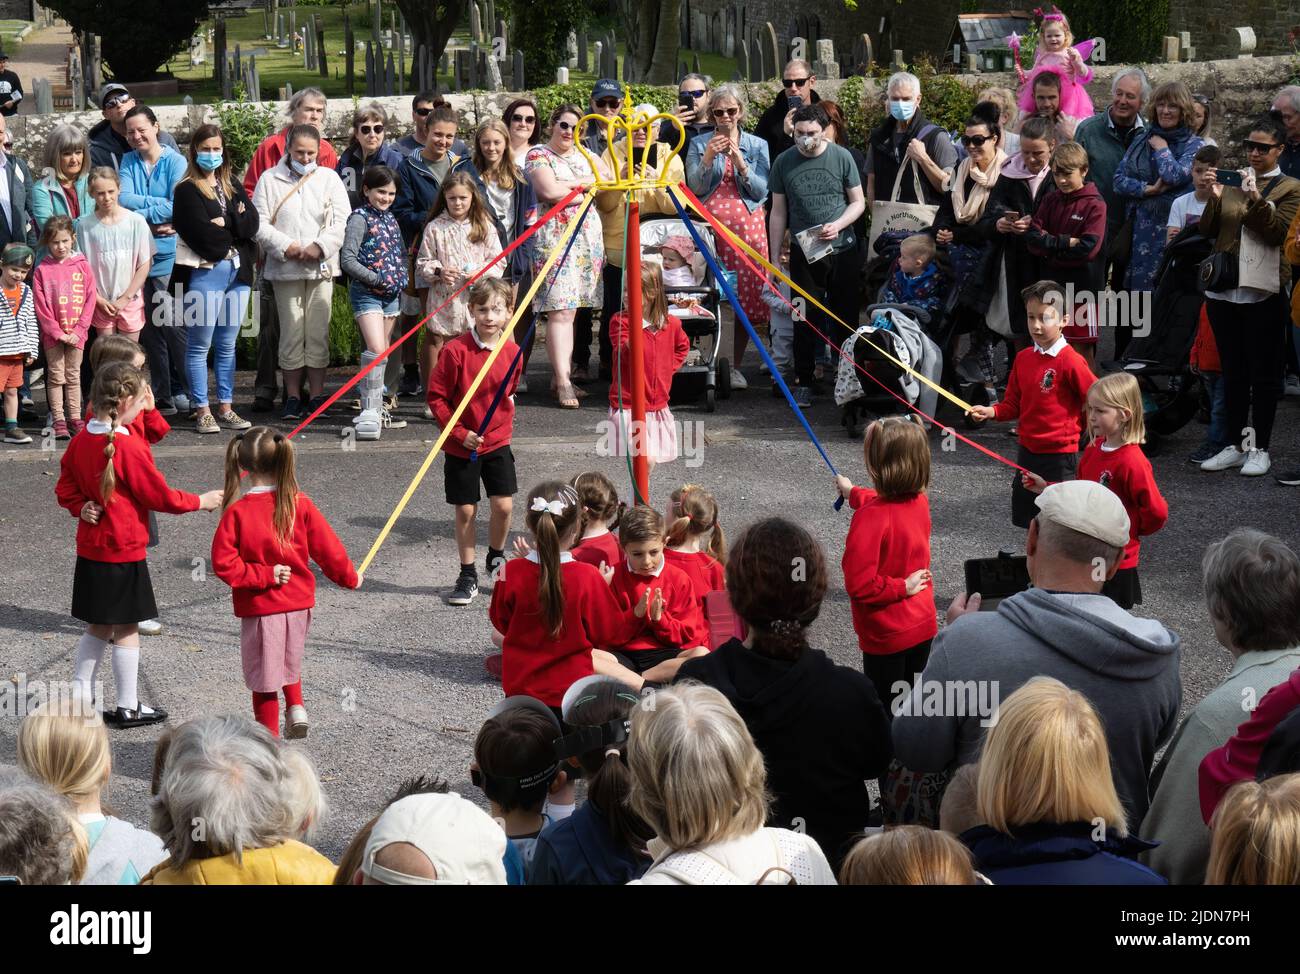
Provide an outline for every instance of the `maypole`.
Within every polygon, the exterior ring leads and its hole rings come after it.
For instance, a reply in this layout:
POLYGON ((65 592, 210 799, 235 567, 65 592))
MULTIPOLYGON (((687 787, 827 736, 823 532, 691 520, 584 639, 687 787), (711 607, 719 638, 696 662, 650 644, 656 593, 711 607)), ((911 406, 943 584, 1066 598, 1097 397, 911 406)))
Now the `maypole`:
POLYGON ((680 154, 685 142, 685 130, 680 120, 674 115, 663 113, 652 115, 637 112, 631 102, 631 89, 625 85, 621 114, 612 117, 590 114, 580 120, 578 132, 585 131, 590 120, 606 126, 607 145, 614 146, 619 136, 627 141, 627 164, 625 172, 615 169, 610 179, 603 179, 596 161, 579 139, 574 142, 596 174, 595 188, 600 192, 613 191, 624 193, 626 222, 625 245, 625 278, 628 301, 631 410, 632 422, 624 443, 632 457, 635 494, 638 503, 649 503, 649 463, 645 452, 646 410, 640 240, 639 193, 652 189, 664 189, 672 184, 665 177, 670 159, 680 154), (647 172, 646 161, 650 147, 656 140, 657 125, 662 120, 675 124, 679 136, 676 144, 660 163, 658 174, 647 172), (644 131, 647 139, 638 164, 634 157, 633 134, 644 131))

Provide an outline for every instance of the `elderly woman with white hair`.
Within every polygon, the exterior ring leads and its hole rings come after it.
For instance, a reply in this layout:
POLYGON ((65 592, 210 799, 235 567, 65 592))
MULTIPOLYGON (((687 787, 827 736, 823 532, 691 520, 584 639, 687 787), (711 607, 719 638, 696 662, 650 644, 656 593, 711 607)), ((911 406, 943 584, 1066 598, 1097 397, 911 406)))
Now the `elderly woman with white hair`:
POLYGON ((689 682, 656 692, 653 706, 637 708, 632 719, 627 756, 632 777, 631 808, 657 833, 647 846, 655 861, 635 885, 836 885, 834 874, 818 843, 804 833, 765 827, 769 801, 764 760, 743 720, 719 690, 689 682))
POLYGON ((67 885, 81 882, 86 869, 88 845, 84 831, 64 799, 44 784, 33 780, 19 771, 0 768, 0 875, 16 877, 22 885, 67 885))
POLYGON ((241 716, 201 717, 183 724, 172 733, 151 810, 151 828, 162 840, 171 857, 143 877, 142 885, 331 885, 336 872, 333 863, 301 841, 319 822, 325 804, 312 764, 302 751, 279 743, 265 728, 241 716))
POLYGON ((946 131, 926 118, 921 108, 922 92, 920 80, 912 73, 897 72, 888 79, 885 93, 888 118, 868 136, 866 197, 869 205, 878 200, 890 200, 897 176, 906 167, 919 177, 922 198, 917 198, 916 181, 905 174, 899 183, 898 202, 938 205, 948 188, 958 159, 956 149, 946 131))
POLYGON ((90 213, 95 206, 88 189, 91 155, 87 137, 81 129, 66 123, 60 123, 54 127, 46 141, 43 157, 43 173, 32 188, 31 209, 39 233, 52 216, 65 215, 76 221, 81 215, 90 213))

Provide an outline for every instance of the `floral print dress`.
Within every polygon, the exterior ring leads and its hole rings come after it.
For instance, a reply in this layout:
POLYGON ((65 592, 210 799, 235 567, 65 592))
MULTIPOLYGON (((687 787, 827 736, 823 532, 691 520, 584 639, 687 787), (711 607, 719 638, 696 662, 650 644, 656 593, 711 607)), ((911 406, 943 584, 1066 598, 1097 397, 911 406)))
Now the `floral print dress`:
MULTIPOLYGON (((457 221, 444 211, 426 226, 417 258, 417 274, 424 283, 429 284, 426 301, 426 313, 433 314, 457 289, 459 285, 447 285, 436 276, 439 267, 448 267, 462 273, 473 274, 499 254, 502 249, 497 231, 490 223, 484 241, 475 243, 470 240, 470 221, 457 221)), ((452 337, 462 334, 469 328, 468 293, 467 288, 451 303, 429 319, 426 326, 432 334, 452 337)), ((502 277, 505 264, 504 260, 491 267, 485 276, 502 277)))
POLYGON ((1190 190, 1193 157, 1205 142, 1185 128, 1169 131, 1149 127, 1137 134, 1124 156, 1114 178, 1114 188, 1133 220, 1132 250, 1125 286, 1132 291, 1152 291, 1167 238, 1166 227, 1173 201, 1190 190), (1163 180, 1165 188, 1160 195, 1144 197, 1146 187, 1158 179, 1163 180), (1151 135, 1159 135, 1168 142, 1167 147, 1153 152, 1148 141, 1151 135))
MULTIPOLYGON (((589 209, 564 261, 557 261, 534 299, 534 311, 539 312, 574 309, 582 307, 600 308, 603 300, 602 274, 604 263, 604 247, 601 221, 594 204, 589 209)), ((565 156, 559 155, 547 145, 537 145, 528 151, 525 166, 526 176, 544 167, 552 170, 557 181, 582 181, 587 186, 596 178, 585 158, 575 149, 565 156)), ((581 196, 536 231, 533 252, 533 274, 538 276, 547 258, 559 245, 565 231, 581 210, 581 196)))

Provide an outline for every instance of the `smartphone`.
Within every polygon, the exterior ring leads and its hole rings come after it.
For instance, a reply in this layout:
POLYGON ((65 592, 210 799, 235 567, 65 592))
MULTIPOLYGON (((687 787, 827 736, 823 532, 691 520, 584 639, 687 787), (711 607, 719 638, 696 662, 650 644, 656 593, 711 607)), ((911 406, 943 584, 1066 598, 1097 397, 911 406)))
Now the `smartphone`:
POLYGON ((1030 585, 1026 557, 1001 555, 995 558, 971 559, 964 562, 965 589, 968 594, 979 592, 982 598, 981 610, 995 609, 1000 600, 1028 589, 1030 585))
POLYGON ((684 92, 679 92, 678 99, 678 105, 683 108, 693 110, 695 106, 695 100, 688 94, 684 92))
POLYGON ((1021 214, 1017 211, 1007 211, 1002 214, 1002 217, 1011 222, 1015 222, 1021 218, 1021 214))
POLYGON ((1243 179, 1242 175, 1239 171, 1227 169, 1216 169, 1216 181, 1220 184, 1226 186, 1241 187, 1243 183, 1243 179))
POLYGON ((803 102, 799 95, 787 95, 788 107, 791 109, 797 109, 802 106, 803 102))

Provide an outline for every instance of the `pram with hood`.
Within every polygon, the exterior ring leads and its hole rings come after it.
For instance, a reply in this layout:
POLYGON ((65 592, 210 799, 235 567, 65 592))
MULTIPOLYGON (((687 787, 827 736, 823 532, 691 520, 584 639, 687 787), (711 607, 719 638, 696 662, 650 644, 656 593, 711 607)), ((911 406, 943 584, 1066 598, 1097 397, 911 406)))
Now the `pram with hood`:
POLYGON ((1197 285, 1198 265, 1212 253, 1212 241, 1201 235, 1194 226, 1184 229, 1166 245, 1156 276, 1156 284, 1147 307, 1142 307, 1143 294, 1122 296, 1129 307, 1118 309, 1134 326, 1147 326, 1147 333, 1131 340, 1119 365, 1137 378, 1143 397, 1145 422, 1148 431, 1157 435, 1172 435, 1193 418, 1201 404, 1202 384, 1198 375, 1191 369, 1189 356, 1197 331, 1200 312, 1204 298, 1197 285))
POLYGON ((925 310, 907 305, 875 304, 866 309, 870 324, 861 326, 842 344, 835 388, 836 403, 841 407, 841 422, 851 439, 860 436, 864 422, 903 411, 898 397, 933 417, 937 402, 937 392, 898 365, 890 356, 937 384, 942 372, 942 353, 926 332, 929 316, 925 310))

